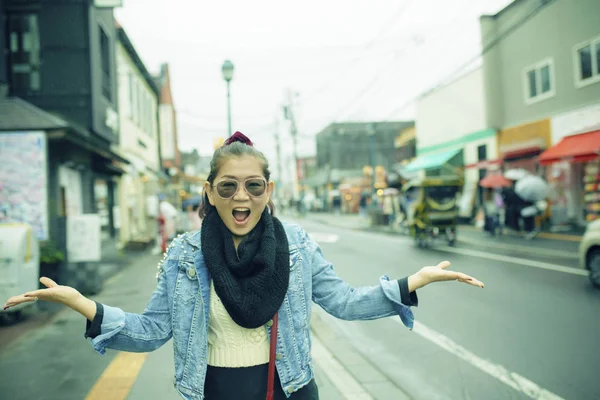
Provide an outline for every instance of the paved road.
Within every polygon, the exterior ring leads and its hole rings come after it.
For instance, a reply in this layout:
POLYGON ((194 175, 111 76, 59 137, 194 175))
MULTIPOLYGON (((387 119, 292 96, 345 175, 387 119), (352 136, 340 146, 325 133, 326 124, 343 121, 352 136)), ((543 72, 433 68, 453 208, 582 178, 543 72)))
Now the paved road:
POLYGON ((354 285, 375 284, 382 274, 397 277, 407 276, 425 265, 433 265, 448 258, 454 268, 475 276, 487 284, 485 290, 454 283, 435 284, 419 291, 420 305, 415 311, 418 324, 411 333, 394 318, 369 322, 346 322, 328 318, 325 322, 345 335, 363 355, 396 385, 402 388, 414 399, 600 399, 600 292, 592 288, 571 257, 564 257, 564 263, 555 270, 549 262, 558 260, 543 253, 525 256, 509 249, 497 249, 493 252, 472 250, 468 247, 419 249, 407 238, 338 228, 305 220, 300 222, 321 244, 325 256, 333 263, 339 275, 354 285))

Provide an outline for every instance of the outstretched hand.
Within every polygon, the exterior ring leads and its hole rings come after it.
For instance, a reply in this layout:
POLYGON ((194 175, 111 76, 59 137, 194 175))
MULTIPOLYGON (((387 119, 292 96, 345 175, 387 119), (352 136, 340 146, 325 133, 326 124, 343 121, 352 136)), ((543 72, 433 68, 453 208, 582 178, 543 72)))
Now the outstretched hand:
POLYGON ((435 266, 430 266, 424 267, 415 274, 409 278, 409 288, 411 292, 419 288, 434 282, 449 281, 457 281, 469 284, 477 287, 484 288, 483 282, 461 272, 453 271, 446 269, 452 264, 448 261, 444 261, 435 266))
POLYGON ((58 285, 56 282, 46 277, 41 277, 40 282, 47 288, 28 292, 9 298, 4 305, 4 310, 26 302, 33 302, 39 300, 47 301, 57 303, 61 303, 70 306, 76 303, 82 295, 77 290, 71 287, 58 285))

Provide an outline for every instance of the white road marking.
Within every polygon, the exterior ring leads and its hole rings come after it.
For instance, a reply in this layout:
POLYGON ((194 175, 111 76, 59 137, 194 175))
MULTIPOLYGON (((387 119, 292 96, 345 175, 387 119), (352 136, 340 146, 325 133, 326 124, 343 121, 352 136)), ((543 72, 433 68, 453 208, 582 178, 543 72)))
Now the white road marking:
POLYGON ((312 357, 332 383, 346 400, 373 400, 369 393, 361 385, 346 369, 341 363, 337 361, 322 343, 316 335, 311 335, 312 347, 312 357))
POLYGON ((317 232, 313 232, 315 233, 309 233, 309 236, 314 240, 319 243, 335 243, 339 240, 339 236, 335 234, 323 233, 317 232))
MULTIPOLYGON (((524 394, 532 399, 539 400, 564 400, 563 398, 541 387, 535 383, 520 375, 514 372, 509 371, 501 365, 495 364, 474 354, 444 335, 416 321, 415 322, 413 332, 414 332, 445 350, 469 363, 480 370, 497 379, 501 382, 524 394)), ((400 318, 393 318, 397 323, 402 324, 400 318)))
POLYGON ((548 263, 520 258, 502 255, 468 249, 458 248, 446 246, 435 246, 434 249, 452 253, 484 258, 491 260, 504 262, 528 266, 538 268, 554 271, 566 273, 583 276, 588 276, 588 271, 578 268, 569 267, 548 263))

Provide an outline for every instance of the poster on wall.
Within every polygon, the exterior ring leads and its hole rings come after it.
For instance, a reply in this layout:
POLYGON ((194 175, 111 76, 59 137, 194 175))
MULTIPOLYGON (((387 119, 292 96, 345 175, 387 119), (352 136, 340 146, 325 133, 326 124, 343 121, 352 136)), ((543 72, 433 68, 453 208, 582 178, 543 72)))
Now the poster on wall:
POLYGON ((100 231, 101 227, 100 216, 97 214, 80 214, 82 215, 71 216, 67 217, 67 255, 69 262, 89 262, 100 261, 101 257, 101 242, 100 231))
POLYGON ((3 133, 0 137, 0 182, 0 222, 19 222, 31 225, 38 239, 42 241, 48 239, 47 172, 47 150, 45 134, 41 132, 22 132, 18 133, 3 133))

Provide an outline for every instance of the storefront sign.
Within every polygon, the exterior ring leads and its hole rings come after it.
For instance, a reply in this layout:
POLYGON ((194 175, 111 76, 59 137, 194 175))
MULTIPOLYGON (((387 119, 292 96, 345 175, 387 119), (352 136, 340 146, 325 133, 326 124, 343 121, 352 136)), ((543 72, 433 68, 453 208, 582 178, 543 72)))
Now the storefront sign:
POLYGON ((558 143, 563 137, 594 130, 600 129, 600 104, 593 106, 580 109, 553 117, 551 123, 553 144, 558 143))

